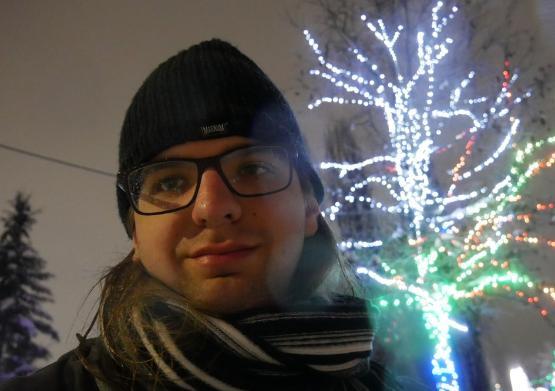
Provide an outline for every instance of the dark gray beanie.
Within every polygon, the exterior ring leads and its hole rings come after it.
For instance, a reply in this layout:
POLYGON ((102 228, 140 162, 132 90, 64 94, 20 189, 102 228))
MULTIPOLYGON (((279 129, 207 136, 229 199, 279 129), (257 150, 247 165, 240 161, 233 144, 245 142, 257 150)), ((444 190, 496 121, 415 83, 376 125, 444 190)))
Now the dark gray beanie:
MULTIPOLYGON (((125 116, 119 143, 119 172, 123 173, 149 160, 167 148, 184 142, 237 135, 251 138, 267 143, 283 145, 299 155, 297 170, 302 170, 310 180, 316 199, 321 203, 323 196, 323 187, 320 179, 312 166, 294 114, 282 94, 262 70, 251 60, 230 44, 217 39, 200 43, 180 52, 158 66, 147 78, 134 96, 125 116)), ((117 196, 120 218, 126 227, 130 205, 127 195, 118 187, 117 196)), ((127 231, 129 238, 133 233, 127 231)))

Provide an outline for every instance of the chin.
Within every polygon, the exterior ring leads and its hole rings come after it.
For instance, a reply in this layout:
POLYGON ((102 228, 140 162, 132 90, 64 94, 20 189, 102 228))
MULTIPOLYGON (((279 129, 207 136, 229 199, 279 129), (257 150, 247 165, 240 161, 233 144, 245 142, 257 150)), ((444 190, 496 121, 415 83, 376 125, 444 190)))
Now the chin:
POLYGON ((196 309, 211 315, 219 316, 224 315, 229 315, 256 308, 262 307, 274 302, 268 293, 264 294, 265 288, 250 286, 245 286, 242 281, 232 277, 220 277, 206 282, 195 292, 190 292, 190 294, 184 294, 184 296, 189 297, 190 304, 196 309))
POLYGON ((220 301, 204 301, 192 302, 191 305, 202 312, 214 316, 219 317, 236 314, 245 311, 265 306, 270 303, 264 302, 260 302, 240 299, 238 300, 227 300, 224 302, 220 301))

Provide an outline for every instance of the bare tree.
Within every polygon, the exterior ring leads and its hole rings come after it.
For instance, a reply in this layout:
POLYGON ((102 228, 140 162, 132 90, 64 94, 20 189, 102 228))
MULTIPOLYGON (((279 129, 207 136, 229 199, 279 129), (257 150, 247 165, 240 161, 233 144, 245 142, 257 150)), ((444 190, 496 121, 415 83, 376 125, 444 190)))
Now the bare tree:
MULTIPOLYGON (((320 166, 327 177, 329 205, 325 212, 340 228, 347 256, 369 270, 375 281, 400 274, 403 285, 390 278, 387 286, 422 288, 431 295, 439 285, 451 282, 462 290, 468 289, 496 267, 498 260, 492 259, 492 266, 470 279, 461 275, 474 265, 479 253, 464 249, 463 241, 474 240, 477 248, 492 243, 490 250, 502 246, 494 239, 504 223, 498 222, 526 205, 513 207, 508 200, 489 202, 519 176, 505 176, 512 163, 506 150, 524 140, 536 141, 547 134, 549 127, 543 110, 550 92, 550 66, 539 62, 534 32, 516 19, 523 11, 523 1, 491 1, 327 0, 308 0, 303 3, 305 14, 310 15, 310 24, 293 19, 298 27, 312 26, 304 33, 311 50, 311 59, 304 59, 312 69, 303 71, 299 77, 300 91, 313 109, 331 102, 342 106, 341 114, 325 134, 328 162, 320 166), (504 212, 477 237, 473 232, 478 212, 470 212, 487 200, 488 207, 504 212), (383 243, 377 251, 371 244, 383 243)), ((476 326, 471 331, 475 349, 479 346, 478 329, 482 300, 474 296, 460 305, 468 323, 476 326)), ((468 369, 474 379, 473 389, 487 385, 478 348, 468 361, 477 365, 468 369)), ((517 250, 505 250, 503 256, 517 264, 517 250)), ((526 238, 506 231, 504 237, 522 241, 526 238)), ((429 312, 437 304, 427 303, 429 312)))

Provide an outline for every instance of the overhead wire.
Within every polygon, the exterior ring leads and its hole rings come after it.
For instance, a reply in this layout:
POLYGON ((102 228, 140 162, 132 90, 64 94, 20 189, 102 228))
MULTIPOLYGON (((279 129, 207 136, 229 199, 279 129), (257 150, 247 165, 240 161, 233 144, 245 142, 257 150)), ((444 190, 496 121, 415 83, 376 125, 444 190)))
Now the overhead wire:
POLYGON ((43 160, 55 163, 93 173, 114 178, 116 174, 82 165, 47 156, 26 150, 1 143, 0 144, 0 148, 21 154, 43 160))

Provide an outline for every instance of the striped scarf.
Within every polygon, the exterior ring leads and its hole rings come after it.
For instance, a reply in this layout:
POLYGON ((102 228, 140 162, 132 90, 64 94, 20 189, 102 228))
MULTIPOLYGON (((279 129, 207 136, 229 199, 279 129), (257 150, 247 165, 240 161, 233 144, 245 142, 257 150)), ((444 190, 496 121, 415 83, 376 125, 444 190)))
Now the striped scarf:
POLYGON ((193 390, 336 390, 367 390, 359 379, 368 371, 373 336, 365 301, 349 297, 337 296, 332 302, 322 299, 314 299, 283 309, 263 309, 228 317, 224 320, 206 315, 192 317, 189 309, 175 302, 158 303, 149 308, 148 315, 133 312, 133 324, 143 344, 146 358, 151 360, 168 383, 178 389, 193 390), (171 335, 180 335, 176 340, 171 335), (175 330, 185 330, 176 334, 175 330))

